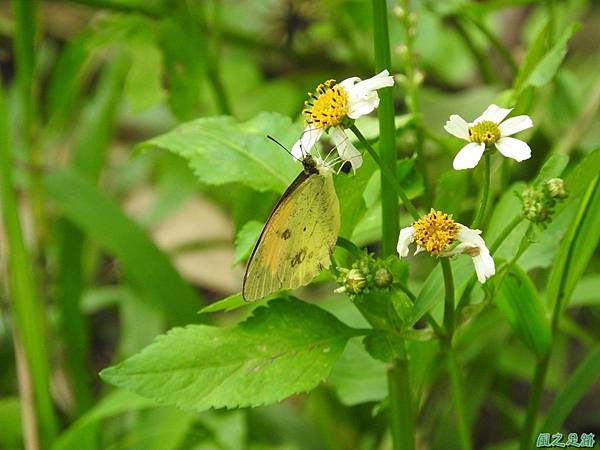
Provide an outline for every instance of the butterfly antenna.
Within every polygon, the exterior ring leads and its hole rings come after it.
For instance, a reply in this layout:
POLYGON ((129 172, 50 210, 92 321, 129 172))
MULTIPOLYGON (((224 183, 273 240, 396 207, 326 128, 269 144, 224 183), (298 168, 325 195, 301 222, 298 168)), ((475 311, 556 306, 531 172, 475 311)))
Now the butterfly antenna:
POLYGON ((301 160, 294 156, 286 147, 273 137, 269 135, 267 135, 267 138, 278 145, 287 153, 293 158, 298 161, 302 161, 301 160))

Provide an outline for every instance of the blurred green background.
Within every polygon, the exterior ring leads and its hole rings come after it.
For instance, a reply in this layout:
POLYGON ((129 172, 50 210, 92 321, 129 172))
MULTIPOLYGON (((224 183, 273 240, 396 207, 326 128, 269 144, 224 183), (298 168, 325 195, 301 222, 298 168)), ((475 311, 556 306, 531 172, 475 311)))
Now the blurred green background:
MULTIPOLYGON (((22 449, 33 413, 46 428, 39 443, 29 435, 28 448, 77 449, 283 449, 391 449, 385 415, 387 390, 384 364, 370 359, 358 340, 351 341, 328 381, 314 391, 271 406, 231 411, 185 412, 109 387, 96 376, 101 369, 136 353, 169 327, 198 321, 231 325, 250 312, 246 310, 207 316, 195 314, 202 307, 240 291, 244 260, 262 223, 285 186, 268 183, 255 189, 227 177, 230 162, 213 159, 214 177, 186 151, 141 144, 192 119, 229 115, 245 129, 272 135, 290 148, 302 128, 300 115, 307 92, 323 80, 373 76, 374 64, 371 2, 359 0, 79 0, 63 1, 5 0, 0 2, 0 65, 3 89, 1 134, 4 155, 2 177, 10 176, 24 235, 27 251, 7 270, 18 240, 6 224, 0 231, 0 449, 22 449), (31 397, 45 376, 50 380, 50 398, 31 410, 31 397), (11 278, 29 300, 20 303, 8 288, 11 278), (33 354, 38 366, 32 373, 24 365, 24 351, 33 354), (13 330, 20 319, 25 326, 18 337, 13 330)), ((500 225, 520 207, 513 190, 534 178, 549 154, 566 153, 574 166, 600 144, 600 4, 591 0, 552 0, 430 1, 410 2, 417 18, 411 69, 402 55, 405 33, 393 1, 388 2, 393 74, 405 74, 418 68, 425 80, 418 88, 428 174, 438 191, 435 202, 463 221, 471 218, 482 174, 448 171, 459 144, 442 129, 450 113, 474 120, 491 102, 514 101, 518 86, 517 111, 531 115, 536 127, 526 134, 533 151, 532 160, 508 170, 497 160, 495 196, 502 201, 488 218, 490 235, 498 235, 500 225), (537 38, 541 56, 554 52, 546 66, 537 66, 530 85, 518 80, 537 38)), ((512 449, 523 418, 535 361, 497 308, 488 309, 458 336, 468 379, 468 404, 475 449, 512 449)), ((573 293, 553 355, 541 406, 547 411, 570 373, 585 356, 600 355, 600 270, 596 230, 591 230, 591 261, 573 293)), ((435 361, 435 344, 412 342, 418 392, 425 392, 418 421, 417 447, 450 450, 459 447, 449 403, 448 383, 435 361)), ((413 152, 417 134, 401 78, 395 94, 398 134, 397 149, 403 183, 412 198, 423 203, 424 181, 415 174, 413 152)), ((542 290, 571 216, 554 222, 519 262, 542 290)), ((381 229, 378 176, 362 174, 364 209, 349 237, 377 252, 381 229)), ((564 430, 600 434, 600 386, 593 374, 587 391, 569 410, 564 430)), ((362 320, 345 297, 332 295, 332 284, 319 284, 303 291, 303 298, 314 300, 352 325, 363 326, 362 320)), ((434 265, 429 258, 416 258, 411 262, 414 287, 421 286, 434 265)), ((357 122, 366 137, 377 140, 377 122, 374 115, 357 122)), ((503 249, 507 259, 515 247, 503 249)))

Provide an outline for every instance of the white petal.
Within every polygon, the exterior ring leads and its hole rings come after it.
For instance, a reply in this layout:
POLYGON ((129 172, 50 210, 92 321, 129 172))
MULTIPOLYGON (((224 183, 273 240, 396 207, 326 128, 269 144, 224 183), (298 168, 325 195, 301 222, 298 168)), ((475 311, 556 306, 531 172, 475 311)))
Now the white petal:
POLYGON ((520 115, 508 119, 500 124, 499 127, 502 137, 509 136, 529 128, 533 127, 533 123, 531 118, 527 115, 520 115))
POLYGON ((469 140, 469 132, 468 134, 469 127, 466 121, 459 115, 453 114, 445 124, 444 129, 449 133, 457 137, 462 139, 469 140))
POLYGON ((418 245, 417 245, 416 249, 413 255, 416 255, 426 250, 422 247, 418 245))
POLYGON ((323 128, 310 127, 306 127, 300 139, 296 142, 292 148, 291 152, 294 157, 298 159, 302 159, 306 155, 310 153, 310 151, 314 146, 321 136, 323 132, 323 128))
POLYGON ((483 239, 480 235, 482 231, 471 229, 461 224, 458 224, 459 228, 457 239, 461 243, 455 250, 460 248, 463 253, 471 254, 479 282, 483 283, 489 278, 495 274, 495 266, 494 261, 483 239))
POLYGON ((494 122, 498 124, 512 111, 512 108, 509 109, 501 108, 494 104, 491 104, 484 112, 483 114, 474 121, 474 123, 478 123, 482 121, 490 121, 494 122))
POLYGON ((485 149, 485 144, 481 143, 469 143, 463 147, 455 157, 453 163, 454 169, 459 170, 470 169, 475 167, 478 163, 482 156, 485 149))
POLYGON ((400 258, 408 256, 409 250, 409 246, 414 240, 414 227, 407 227, 402 229, 401 229, 397 245, 397 251, 400 258))
POLYGON ((331 137, 337 150, 339 155, 343 162, 349 161, 354 172, 362 166, 363 161, 361 153, 357 150, 341 127, 334 127, 330 132, 331 137))
POLYGON ((384 70, 375 76, 362 81, 358 78, 354 77, 344 80, 340 84, 348 94, 348 110, 347 114, 349 118, 356 119, 364 115, 368 114, 378 107, 379 103, 379 97, 376 90, 386 87, 391 87, 394 83, 394 78, 390 76, 388 71, 384 70))
POLYGON ((495 273, 495 266, 494 261, 489 252, 490 251, 482 252, 478 255, 472 257, 477 277, 480 283, 485 283, 487 279, 491 278, 495 273))
POLYGON ((509 137, 503 137, 495 143, 496 147, 501 154, 505 156, 513 159, 519 162, 531 158, 531 150, 527 143, 515 138, 509 137))

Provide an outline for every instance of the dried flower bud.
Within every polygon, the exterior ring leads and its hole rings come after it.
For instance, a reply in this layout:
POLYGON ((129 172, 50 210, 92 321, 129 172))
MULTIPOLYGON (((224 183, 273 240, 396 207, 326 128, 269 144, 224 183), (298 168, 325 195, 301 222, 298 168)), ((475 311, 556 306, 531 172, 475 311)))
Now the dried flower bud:
POLYGON ((345 291, 351 294, 359 294, 363 291, 366 286, 366 276, 361 270, 357 269, 351 269, 347 274, 344 281, 344 285, 345 291))

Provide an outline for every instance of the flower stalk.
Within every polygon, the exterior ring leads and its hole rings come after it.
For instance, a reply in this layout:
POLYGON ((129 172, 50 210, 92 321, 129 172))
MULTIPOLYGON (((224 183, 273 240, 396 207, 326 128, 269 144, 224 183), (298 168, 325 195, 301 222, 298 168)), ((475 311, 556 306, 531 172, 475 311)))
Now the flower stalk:
POLYGON ((483 220, 486 207, 488 203, 490 190, 491 172, 491 156, 488 150, 484 156, 484 182, 479 207, 476 213, 475 217, 471 226, 473 228, 478 228, 481 224, 483 220))

